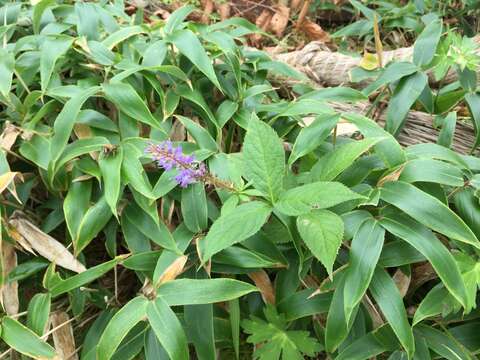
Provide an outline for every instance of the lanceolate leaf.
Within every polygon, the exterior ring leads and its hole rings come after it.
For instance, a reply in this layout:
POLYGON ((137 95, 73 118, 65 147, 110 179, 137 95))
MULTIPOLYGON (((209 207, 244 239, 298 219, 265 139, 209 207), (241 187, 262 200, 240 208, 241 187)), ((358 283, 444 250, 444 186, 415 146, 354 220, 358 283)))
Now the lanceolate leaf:
POLYGON ((180 279, 169 281, 161 285, 158 289, 157 294, 163 298, 170 306, 204 304, 228 301, 258 290, 254 286, 244 282, 232 279, 220 278, 218 279, 180 279), (178 296, 181 292, 182 296, 178 296))
POLYGON ((57 355, 54 348, 42 340, 32 331, 17 321, 10 317, 3 317, 1 323, 1 337, 4 342, 13 349, 25 355, 38 359, 54 359, 57 355))
POLYGON ((319 159, 312 169, 311 172, 313 179, 319 181, 330 181, 334 179, 354 162, 357 158, 382 139, 368 138, 367 139, 356 141, 340 146, 319 159))
POLYGON ((413 56, 413 61, 416 65, 420 66, 424 66, 429 64, 433 60, 440 37, 442 30, 442 22, 439 18, 430 22, 425 28, 415 42, 413 56))
POLYGON ((403 127, 405 118, 412 105, 420 95, 428 82, 428 77, 422 72, 418 72, 402 79, 397 86, 389 103, 387 111, 386 130, 392 134, 397 135, 403 127))
POLYGON ((73 38, 63 35, 47 37, 43 43, 41 48, 40 63, 40 68, 41 86, 42 92, 46 91, 50 82, 52 75, 54 71, 55 65, 59 58, 65 54, 68 50, 73 42, 73 38))
POLYGON ((187 29, 175 31, 168 35, 167 40, 175 45, 176 48, 186 57, 203 73, 209 78, 216 87, 222 91, 222 89, 215 73, 211 60, 208 56, 196 35, 191 31, 187 29))
POLYGON ((375 219, 368 219, 360 225, 352 240, 349 259, 349 266, 346 272, 345 279, 344 298, 344 302, 346 318, 349 319, 355 306, 360 302, 366 291, 370 283, 384 243, 385 231, 375 219))
POLYGON ((371 282, 370 290, 377 303, 386 319, 389 323, 398 338, 400 342, 407 352, 410 359, 413 355, 415 348, 414 339, 412 329, 408 321, 406 311, 400 294, 397 287, 392 279, 384 269, 377 268, 371 282))
POLYGON ((381 198, 385 201, 397 207, 426 226, 451 238, 474 246, 480 249, 480 242, 460 217, 459 217, 444 204, 434 197, 422 191, 413 185, 399 181, 394 182, 389 182, 385 184, 381 191, 381 198))
POLYGON ((480 143, 480 95, 476 93, 470 93, 465 95, 465 101, 466 101, 470 111, 476 135, 475 142, 472 147, 473 151, 480 143))
POLYGON ((160 296, 148 303, 146 312, 148 320, 158 339, 163 347, 169 355, 171 359, 185 360, 189 359, 188 345, 186 337, 181 324, 175 314, 170 308, 163 298, 160 296))
POLYGON ((11 87, 12 81, 13 72, 14 72, 15 61, 13 53, 10 52, 5 49, 1 48, 0 51, 0 92, 3 96, 7 97, 11 87))
POLYGON ((117 218, 117 203, 120 197, 121 175, 121 167, 123 159, 123 148, 119 146, 110 152, 101 154, 99 160, 99 165, 102 175, 105 194, 105 199, 113 215, 117 218))
POLYGON ((243 147, 243 153, 245 164, 245 170, 247 177, 254 185, 256 189, 261 191, 267 195, 271 201, 276 201, 283 186, 283 178, 285 170, 285 157, 282 142, 273 129, 265 123, 253 118, 250 121, 249 126, 243 147))
POLYGON ((122 340, 135 325, 146 317, 147 313, 148 300, 145 298, 140 296, 133 299, 121 308, 112 318, 105 329, 98 343, 96 352, 97 354, 97 360, 110 360, 115 351, 120 344, 122 340))

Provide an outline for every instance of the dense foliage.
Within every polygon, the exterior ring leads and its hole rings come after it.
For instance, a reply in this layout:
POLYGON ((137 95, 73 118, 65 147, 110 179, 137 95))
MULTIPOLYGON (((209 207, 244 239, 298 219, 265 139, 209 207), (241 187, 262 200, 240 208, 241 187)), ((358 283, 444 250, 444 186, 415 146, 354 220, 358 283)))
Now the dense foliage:
POLYGON ((259 51, 244 46, 245 36, 259 30, 243 19, 234 18, 208 26, 185 21, 193 7, 181 7, 165 21, 143 22, 143 15, 126 15, 123 2, 62 2, 40 0, 34 5, 4 2, 0 10, 0 118, 3 124, 0 158, 2 237, 2 349, 39 359, 68 358, 65 341, 47 338, 63 327, 72 328, 79 359, 212 359, 216 358, 301 359, 311 357, 358 360, 376 357, 395 359, 473 359, 480 348, 477 295, 480 278, 480 158, 450 150, 456 119, 452 107, 464 101, 469 105, 477 132, 472 154, 480 140, 480 95, 475 93, 477 61, 474 42, 452 32, 444 35, 442 19, 431 14, 422 18, 412 62, 396 62, 374 70, 358 69, 356 77, 377 79, 362 91, 345 87, 313 89, 303 75, 259 51), (439 142, 402 148, 396 138, 412 105, 437 115, 442 129, 439 142), (353 113, 337 113, 328 102, 358 102, 379 91, 390 98, 385 129, 367 117, 353 113), (427 74, 431 69, 439 82, 453 68, 460 80, 439 89, 430 88, 427 74), (348 121, 359 130, 351 137, 337 134, 338 127, 348 121), (64 320, 49 330, 49 318, 60 312, 64 320), (299 80, 292 90, 281 86, 283 77, 299 80))

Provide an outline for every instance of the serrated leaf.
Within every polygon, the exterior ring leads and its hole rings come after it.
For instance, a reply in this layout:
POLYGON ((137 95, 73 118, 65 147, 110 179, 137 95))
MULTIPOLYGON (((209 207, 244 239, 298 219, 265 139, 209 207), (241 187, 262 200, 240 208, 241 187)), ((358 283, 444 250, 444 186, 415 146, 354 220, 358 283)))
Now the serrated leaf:
POLYGON ((354 192, 339 182, 324 182, 320 181, 293 188, 282 193, 278 201, 275 205, 276 209, 287 215, 295 216, 307 213, 314 209, 326 209, 347 201, 362 199, 365 197, 354 192))
POLYGON ((253 184, 256 189, 261 191, 267 195, 271 201, 275 201, 278 197, 283 187, 283 180, 285 169, 285 156, 281 140, 273 129, 262 121, 251 118, 248 130, 244 142, 242 151, 245 163, 245 172, 246 176, 253 184))
POLYGON ((271 212, 271 207, 261 201, 253 201, 240 205, 230 212, 223 214, 214 222, 205 238, 200 240, 200 247, 202 262, 208 261, 213 255, 226 248, 236 243, 240 242, 257 233, 264 224, 271 212))

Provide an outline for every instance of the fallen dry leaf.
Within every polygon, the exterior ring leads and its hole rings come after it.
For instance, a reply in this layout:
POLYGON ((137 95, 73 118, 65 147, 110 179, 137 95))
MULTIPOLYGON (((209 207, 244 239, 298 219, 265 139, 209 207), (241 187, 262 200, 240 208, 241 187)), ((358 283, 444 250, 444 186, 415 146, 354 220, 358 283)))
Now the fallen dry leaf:
POLYGON ((318 41, 323 43, 327 43, 331 41, 329 33, 325 31, 317 24, 307 19, 305 19, 301 24, 299 28, 299 30, 303 32, 310 40, 314 41, 318 41))
POLYGON ((269 28, 278 38, 282 37, 286 27, 288 23, 290 12, 290 8, 282 4, 277 5, 277 10, 276 12, 271 19, 269 28))
POLYGON ((10 234, 14 239, 18 241, 20 245, 30 252, 34 251, 57 265, 78 273, 85 271, 86 269, 66 248, 65 246, 49 235, 45 233, 27 219, 23 217, 21 213, 17 211, 12 216, 8 223, 13 227, 14 232, 10 234))
POLYGON ((21 201, 18 196, 16 192, 15 184, 14 183, 14 179, 17 177, 21 179, 23 182, 23 178, 21 173, 17 172, 10 172, 0 175, 0 193, 2 193, 6 188, 10 192, 19 203, 21 203, 21 201))
POLYGON ((265 303, 270 304, 275 304, 275 292, 271 281, 267 273, 263 270, 252 272, 247 274, 261 292, 261 295, 265 303))
POLYGON ((370 298, 366 295, 362 298, 362 302, 370 316, 372 320, 373 329, 375 329, 381 327, 384 323, 384 321, 381 315, 375 306, 370 298))
POLYGON ((90 128, 89 126, 85 124, 80 124, 78 123, 74 125, 74 132, 78 139, 92 138, 92 133, 90 128))
POLYGON ((410 285, 411 277, 407 275, 402 271, 398 268, 394 274, 393 279, 402 297, 403 298, 407 293, 410 285))
POLYGON ((203 13, 201 18, 201 22, 205 24, 208 24, 210 20, 210 16, 214 8, 214 4, 212 0, 204 0, 202 1, 203 5, 203 13))
POLYGON ((184 255, 183 255, 176 258, 165 270, 159 278, 156 284, 155 283, 156 287, 157 287, 163 283, 173 280, 179 275, 182 273, 186 263, 188 259, 188 257, 184 255))
POLYGON ((0 136, 0 147, 4 149, 5 150, 10 151, 20 133, 20 129, 8 121, 5 122, 5 127, 3 132, 0 136))
MULTIPOLYGON (((268 29, 273 15, 272 14, 269 10, 265 9, 264 9, 257 18, 255 24, 257 27, 263 31, 267 31, 267 29, 268 29)), ((250 39, 253 45, 257 47, 261 47, 262 35, 260 34, 256 33, 250 35, 250 39)))
POLYGON ((296 29, 299 30, 303 23, 309 10, 310 6, 311 0, 305 0, 299 14, 296 26, 296 29))
MULTIPOLYGON (((18 313, 19 309, 18 284, 16 280, 3 285, 0 290, 1 292, 1 299, 3 307, 5 311, 8 315, 14 315, 18 313)), ((3 270, 3 277, 5 280, 11 270, 13 270, 17 265, 17 258, 14 246, 4 241, 2 244, 3 270)))
POLYGON ((78 360, 78 356, 76 352, 75 343, 71 321, 67 313, 62 311, 58 311, 50 314, 50 322, 53 329, 57 328, 57 330, 53 331, 52 336, 55 349, 60 358, 64 360, 78 360))
POLYGON ((303 1, 304 0, 291 0, 290 7, 293 12, 299 10, 301 8, 303 1))
POLYGON ((216 9, 220 16, 220 18, 222 21, 228 19, 230 16, 231 8, 229 3, 225 2, 215 2, 215 5, 216 9))

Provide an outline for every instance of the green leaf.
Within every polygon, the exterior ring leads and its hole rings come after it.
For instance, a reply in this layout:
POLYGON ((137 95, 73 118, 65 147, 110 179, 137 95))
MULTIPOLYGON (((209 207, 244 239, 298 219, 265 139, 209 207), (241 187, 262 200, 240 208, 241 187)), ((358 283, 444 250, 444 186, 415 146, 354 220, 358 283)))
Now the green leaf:
POLYGON ((354 102, 369 99, 361 92, 357 90, 347 87, 337 86, 339 87, 333 87, 323 88, 309 92, 299 98, 301 99, 305 99, 320 100, 329 101, 350 102, 354 102))
POLYGON ((407 352, 410 359, 413 355, 415 348, 414 339, 412 329, 408 321, 407 314, 403 302, 402 297, 395 283, 389 275, 384 269, 377 268, 371 281, 370 290, 374 298, 381 310, 384 316, 389 323, 398 338, 400 342, 407 352))
POLYGON ((362 92, 369 95, 383 86, 394 82, 399 80, 404 77, 412 74, 418 71, 418 67, 412 63, 406 62, 393 62, 388 64, 379 77, 373 82, 366 87, 362 92))
POLYGON ((311 170, 312 178, 316 181, 329 181, 334 179, 346 169, 353 164, 354 161, 373 146, 383 139, 373 138, 369 138, 358 141, 355 141, 339 146, 332 151, 321 157, 311 170))
POLYGON ((212 62, 196 35, 191 31, 187 29, 177 30, 168 35, 166 39, 169 42, 173 43, 177 49, 195 65, 201 72, 205 74, 210 81, 222 92, 221 84, 219 83, 213 67, 212 62))
POLYGON ((449 360, 470 360, 474 358, 469 354, 467 349, 466 349, 454 339, 450 333, 446 333, 431 327, 420 324, 415 327, 415 336, 421 339, 425 339, 430 349, 432 350, 442 358, 449 360))
POLYGON ((69 49, 73 42, 73 38, 63 35, 56 35, 58 36, 47 37, 43 43, 41 47, 40 60, 40 67, 41 89, 43 94, 47 89, 49 84, 56 64, 59 58, 65 54, 69 49))
POLYGON ((275 131, 265 123, 259 120, 251 118, 243 146, 243 153, 245 164, 245 172, 247 179, 251 181, 256 189, 261 191, 267 195, 271 201, 275 201, 278 197, 283 187, 283 178, 285 171, 285 156, 282 143, 275 131))
POLYGON ((238 108, 238 103, 234 102, 230 100, 226 99, 218 106, 215 116, 217 119, 220 128, 221 128, 230 120, 237 110, 238 108))
POLYGON ((412 185, 401 181, 387 182, 381 190, 381 199, 400 209, 426 226, 455 240, 469 244, 480 249, 480 244, 474 233, 468 227, 458 215, 457 215, 444 204, 436 198, 424 192, 412 185))
POLYGON ((353 238, 349 254, 349 266, 346 271, 344 290, 344 303, 346 319, 349 320, 355 307, 358 305, 368 288, 373 275, 384 244, 385 231, 375 219, 368 219, 362 223, 353 238))
POLYGON ((316 210, 306 214, 302 215, 297 218, 297 227, 300 234, 305 243, 312 253, 325 267, 329 275, 332 276, 333 266, 342 241, 344 230, 344 225, 341 217, 330 211, 326 210, 316 210))
POLYGON ((473 151, 480 143, 480 95, 476 93, 469 93, 465 95, 465 100, 467 104, 471 114, 472 120, 475 130, 475 141, 472 147, 473 151))
POLYGON ((286 359, 299 360, 303 359, 307 356, 312 357, 318 352, 322 350, 321 345, 313 338, 309 336, 309 332, 296 330, 287 330, 288 327, 283 314, 279 315, 274 307, 270 305, 265 308, 264 311, 267 322, 256 317, 252 316, 250 320, 243 320, 242 325, 246 333, 251 334, 247 339, 247 342, 255 344, 262 344, 262 347, 257 347, 253 355, 253 359, 268 360, 286 359))
POLYGON ((464 185, 463 175, 461 170, 457 167, 451 164, 441 161, 430 159, 416 159, 407 162, 400 175, 399 180, 409 183, 418 182, 431 182, 456 187, 460 187, 464 185))
POLYGON ((288 162, 289 167, 298 159, 308 154, 316 148, 328 137, 332 130, 336 125, 340 117, 339 115, 318 115, 310 125, 301 129, 295 141, 288 162))
POLYGON ((105 199, 113 215, 118 218, 117 211, 117 204, 120 196, 121 178, 121 170, 123 158, 123 147, 119 146, 109 153, 102 153, 100 156, 98 161, 103 181, 105 199))
POLYGON ((111 33, 108 37, 103 40, 102 42, 104 46, 111 50, 112 49, 121 42, 131 37, 146 32, 141 26, 128 26, 120 29, 115 32, 111 33))
POLYGON ((442 126, 438 138, 437 143, 442 146, 449 148, 451 147, 454 139, 454 135, 457 121, 457 116, 456 112, 449 112, 446 116, 442 118, 442 126))
POLYGON ((75 158, 88 153, 97 151, 101 150, 104 146, 109 144, 109 142, 106 138, 102 137, 92 137, 88 138, 80 139, 74 142, 67 145, 62 155, 58 160, 53 170, 50 175, 52 179, 58 170, 62 168, 66 163, 75 158))
MULTIPOLYGON (((66 224, 71 238, 76 240, 79 227, 82 220, 89 208, 92 189, 92 181, 72 181, 68 192, 63 204, 63 210, 66 224)), ((80 176, 81 172, 74 170, 73 174, 75 177, 80 176)))
POLYGON ((195 233, 198 233, 208 228, 208 221, 207 200, 204 185, 203 183, 197 183, 188 186, 187 188, 182 189, 181 200, 181 210, 183 219, 186 226, 189 230, 195 233))
POLYGON ((90 87, 82 92, 80 95, 73 97, 67 101, 61 111, 56 118, 54 122, 54 133, 50 145, 50 151, 51 157, 49 166, 53 170, 56 162, 61 156, 70 137, 75 122, 80 112, 80 110, 84 102, 99 91, 100 87, 90 87))
POLYGON ((419 66, 423 66, 427 65, 431 63, 435 55, 437 46, 442 32, 442 23, 441 19, 435 19, 429 23, 418 37, 414 44, 413 59, 413 63, 419 66))
POLYGON ((240 242, 257 233, 264 224, 271 213, 271 207, 264 203, 259 201, 252 201, 240 205, 231 211, 221 215, 212 225, 206 237, 199 241, 202 263, 208 261, 213 255, 226 248, 236 243, 240 242))
POLYGON ((1 337, 4 342, 13 349, 25 355, 39 359, 53 359, 57 356, 54 348, 53 348, 48 344, 40 339, 35 333, 17 321, 9 317, 3 317, 1 324, 1 337))
POLYGON ((150 67, 153 66, 158 66, 162 64, 166 56, 168 50, 167 43, 163 40, 159 40, 154 42, 153 42, 148 46, 143 55, 142 66, 150 67))
POLYGON ((163 30, 164 30, 165 34, 169 34, 181 28, 182 24, 185 19, 191 12, 195 10, 195 7, 191 5, 186 5, 188 6, 183 6, 174 11, 168 18, 163 30))
POLYGON ((51 294, 38 293, 31 299, 28 306, 27 321, 27 327, 37 334, 37 335, 42 336, 47 328, 48 320, 50 314, 51 300, 51 294))
POLYGON ((307 213, 314 209, 324 209, 329 208, 344 202, 352 200, 363 199, 364 197, 354 192, 339 182, 322 182, 320 181, 293 188, 282 193, 278 201, 275 205, 276 209, 287 215, 295 216, 307 213))
POLYGON ((189 119, 183 116, 177 115, 176 116, 185 127, 186 129, 194 139, 197 144, 199 148, 212 151, 214 153, 218 151, 218 147, 215 141, 207 131, 203 127, 189 119))
POLYGON ((0 48, 0 94, 4 96, 4 97, 8 97, 8 94, 10 91, 12 83, 12 79, 15 65, 15 59, 13 53, 10 52, 3 48, 0 48))
POLYGON ((404 152, 400 145, 393 136, 384 130, 373 121, 366 117, 358 114, 348 113, 341 116, 358 127, 360 132, 367 138, 376 137, 386 137, 386 140, 382 141, 375 146, 375 150, 389 168, 402 164, 407 160, 404 152))
POLYGON ((144 196, 149 199, 153 200, 157 199, 153 193, 153 190, 148 178, 145 173, 142 164, 139 159, 140 153, 135 147, 135 146, 129 143, 122 144, 124 155, 122 165, 122 178, 128 183, 137 191, 144 196))
POLYGON ((153 117, 153 116, 145 103, 139 95, 131 85, 126 83, 114 82, 115 83, 103 84, 102 88, 108 100, 115 104, 120 110, 137 121, 139 121, 158 129, 160 126, 157 119, 153 117))
POLYGON ((178 95, 187 100, 193 103, 197 108, 202 116, 204 120, 209 121, 218 128, 219 126, 217 120, 206 102, 202 94, 199 90, 191 88, 185 85, 180 85, 175 88, 175 95, 173 92, 167 91, 166 96, 165 114, 173 114, 178 104, 179 100, 178 95))
POLYGON ((79 225, 77 236, 74 238, 73 243, 75 251, 75 254, 79 254, 97 235, 106 225, 110 219, 112 215, 109 210, 109 206, 104 195, 94 205, 90 207, 83 217, 79 225))
POLYGON ((81 360, 96 360, 96 347, 101 336, 108 323, 115 313, 116 310, 113 308, 108 308, 100 313, 100 314, 89 328, 84 338, 82 350, 80 356, 81 360))
POLYGON ((159 287, 157 291, 158 296, 160 296, 171 306, 206 304, 228 301, 258 290, 257 288, 247 283, 233 279, 223 278, 215 279, 178 279, 166 282, 159 287), (177 295, 182 294, 182 296, 177 295))
POLYGON ((48 289, 52 297, 56 297, 93 281, 100 277, 109 271, 113 268, 125 258, 125 256, 119 256, 106 262, 88 269, 87 270, 76 275, 70 277, 64 280, 60 278, 48 289))
MULTIPOLYGON (((450 293, 462 304, 466 304, 467 298, 465 287, 463 283, 459 268, 452 255, 442 243, 427 227, 423 226, 416 221, 404 215, 396 214, 392 216, 387 215, 380 220, 381 225, 389 232, 407 242, 425 256, 431 264, 450 293)), ((417 215, 417 220, 420 220, 417 215)))
POLYGON ((441 314, 446 308, 446 303, 452 299, 449 295, 448 290, 440 284, 430 290, 424 298, 423 298, 415 312, 412 324, 414 326, 426 318, 435 316, 441 314))
POLYGON ((53 0, 42 0, 35 4, 33 8, 32 23, 33 29, 35 34, 38 34, 40 32, 41 20, 43 14, 47 8, 57 3, 53 0))
POLYGON ((171 359, 180 360, 185 360, 189 359, 189 355, 187 339, 180 322, 163 298, 160 296, 153 301, 149 301, 146 311, 148 320, 158 339, 163 347, 170 357, 171 359))
POLYGON ((385 128, 387 131, 395 136, 400 132, 404 125, 405 119, 411 107, 418 98, 427 84, 428 84, 428 78, 426 74, 422 72, 417 72, 417 73, 410 75, 401 79, 394 91, 389 103, 387 111, 387 116, 385 128))
POLYGON ((123 339, 134 326, 145 318, 147 314, 147 307, 149 302, 146 298, 138 296, 131 300, 116 313, 109 322, 104 331, 98 343, 96 351, 97 356, 96 360, 109 360, 123 339))

